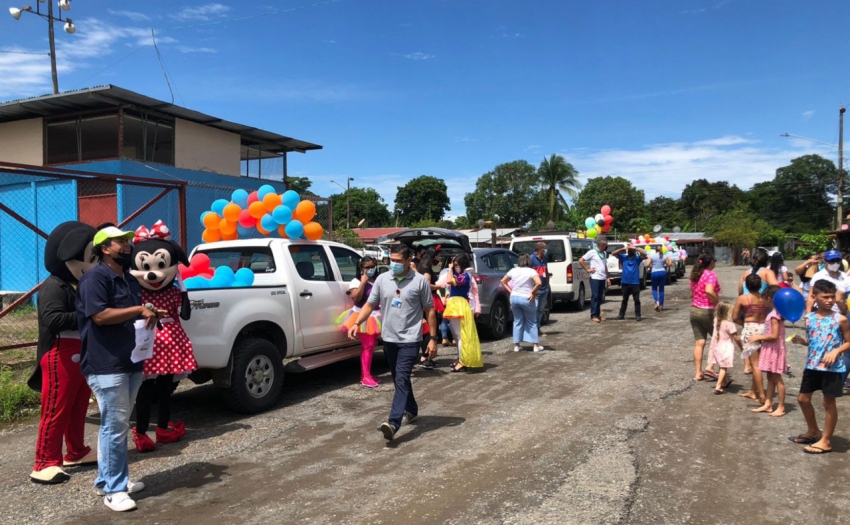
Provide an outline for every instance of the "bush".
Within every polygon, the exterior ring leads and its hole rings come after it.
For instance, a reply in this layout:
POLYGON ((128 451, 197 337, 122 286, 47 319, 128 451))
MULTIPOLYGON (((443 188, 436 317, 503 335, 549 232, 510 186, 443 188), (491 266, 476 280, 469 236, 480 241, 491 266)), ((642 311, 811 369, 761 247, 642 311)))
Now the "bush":
POLYGON ((28 376, 30 371, 23 371, 27 373, 17 372, 8 367, 2 367, 0 370, 0 423, 5 423, 13 420, 31 411, 39 406, 40 400, 40 395, 32 390, 26 385, 25 380, 28 376))

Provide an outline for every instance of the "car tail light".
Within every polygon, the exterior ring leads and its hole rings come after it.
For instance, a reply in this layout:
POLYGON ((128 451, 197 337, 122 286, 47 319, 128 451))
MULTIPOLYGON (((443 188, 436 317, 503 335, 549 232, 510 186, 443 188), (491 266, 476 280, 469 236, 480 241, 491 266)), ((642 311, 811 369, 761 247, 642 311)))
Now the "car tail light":
POLYGON ((476 274, 474 278, 477 284, 482 284, 483 282, 487 280, 487 276, 476 274))
POLYGON ((568 264, 566 272, 567 284, 572 284, 573 282, 573 270, 572 263, 568 264))

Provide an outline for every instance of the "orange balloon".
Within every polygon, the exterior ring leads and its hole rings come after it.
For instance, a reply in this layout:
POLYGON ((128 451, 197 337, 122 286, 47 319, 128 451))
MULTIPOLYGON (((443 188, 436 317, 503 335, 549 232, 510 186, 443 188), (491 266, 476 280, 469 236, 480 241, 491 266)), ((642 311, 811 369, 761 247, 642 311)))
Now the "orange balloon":
POLYGON ((204 216, 203 222, 206 229, 209 230, 218 230, 221 217, 212 211, 204 216))
POLYGON ((323 234, 323 227, 319 223, 315 222, 309 222, 304 225, 304 236, 309 240, 315 241, 321 239, 323 234))
POLYGON ((219 226, 219 230, 223 239, 225 235, 231 235, 237 231, 237 226, 235 222, 231 222, 226 219, 221 219, 219 226))
POLYGON ((277 231, 281 238, 287 239, 288 237, 285 230, 285 225, 280 225, 277 230, 277 231))
POLYGON ((281 196, 275 193, 268 193, 263 199, 263 204, 266 210, 270 213, 274 210, 274 208, 282 204, 282 200, 281 196))
MULTIPOLYGON (((264 229, 261 225, 259 221, 258 221, 256 225, 257 230, 262 234, 264 235, 268 235, 271 233, 270 232, 264 229)), ((262 203, 257 202, 261 205, 262 207, 262 203)))
POLYGON ((231 202, 225 206, 223 212, 223 216, 230 222, 235 224, 238 221, 240 212, 242 211, 241 207, 231 202))
POLYGON ((262 202, 256 201, 250 204, 248 208, 250 216, 255 219, 259 219, 268 212, 267 211, 266 208, 262 202))
POLYGON ((221 240, 228 241, 233 240, 237 240, 239 235, 237 230, 235 230, 231 233, 227 233, 221 232, 221 240))
POLYGON ((311 221, 315 217, 316 209, 314 202, 307 200, 302 200, 296 207, 293 213, 293 218, 305 224, 311 221))
POLYGON ((221 239, 219 230, 215 230, 205 229, 202 235, 202 239, 207 243, 217 242, 221 239))

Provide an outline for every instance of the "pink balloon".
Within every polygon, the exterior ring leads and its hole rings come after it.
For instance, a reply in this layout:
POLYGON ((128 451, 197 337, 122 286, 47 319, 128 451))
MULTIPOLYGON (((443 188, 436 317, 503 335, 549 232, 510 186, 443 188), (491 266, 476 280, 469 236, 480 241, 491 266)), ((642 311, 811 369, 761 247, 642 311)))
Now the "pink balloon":
MULTIPOLYGON (((609 205, 605 205, 601 207, 601 212, 603 216, 606 216, 611 214, 611 208, 609 205)), ((606 218, 606 223, 608 222, 606 218)))
POLYGON ((248 203, 249 205, 254 202, 259 201, 258 191, 254 191, 249 194, 248 199, 248 203))
POLYGON ((256 225, 257 221, 254 217, 252 217, 248 209, 244 209, 240 212, 238 220, 239 224, 245 228, 252 228, 256 225))

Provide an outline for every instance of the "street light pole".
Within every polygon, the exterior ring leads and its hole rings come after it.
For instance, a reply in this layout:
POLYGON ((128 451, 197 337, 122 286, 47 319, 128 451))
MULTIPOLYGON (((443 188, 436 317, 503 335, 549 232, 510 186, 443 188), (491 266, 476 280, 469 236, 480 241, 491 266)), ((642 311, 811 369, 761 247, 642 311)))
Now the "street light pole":
POLYGON ((350 229, 350 182, 354 180, 353 178, 349 177, 347 179, 347 188, 346 192, 347 208, 347 220, 346 225, 347 229, 350 229))
POLYGON ((837 218, 836 229, 840 228, 843 221, 843 189, 844 184, 843 161, 843 117, 846 109, 841 105, 839 107, 839 131, 838 154, 838 176, 837 199, 837 218))
POLYGON ((71 0, 59 0, 58 5, 60 9, 59 17, 53 17, 53 7, 51 0, 47 0, 47 14, 40 13, 40 4, 46 0, 37 0, 36 5, 36 9, 34 12, 31 6, 25 6, 21 8, 9 8, 10 15, 16 20, 20 19, 22 13, 27 12, 37 15, 44 19, 48 22, 49 55, 51 60, 51 71, 53 90, 54 94, 59 94, 54 33, 53 22, 65 22, 64 31, 69 34, 74 34, 76 31, 76 27, 70 18, 62 18, 61 11, 66 11, 70 10, 71 4, 71 0))
POLYGON ((48 0, 47 3, 48 12, 47 17, 48 17, 49 47, 51 63, 51 70, 53 89, 53 94, 59 94, 55 46, 54 33, 54 29, 52 21, 53 17, 53 7, 52 2, 48 0))

